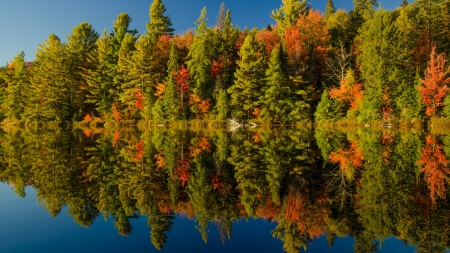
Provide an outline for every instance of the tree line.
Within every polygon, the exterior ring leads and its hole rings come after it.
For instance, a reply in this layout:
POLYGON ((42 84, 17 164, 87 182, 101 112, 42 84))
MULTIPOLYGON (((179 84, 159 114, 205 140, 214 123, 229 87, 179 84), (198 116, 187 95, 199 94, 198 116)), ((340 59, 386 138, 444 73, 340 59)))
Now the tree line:
POLYGON ((83 22, 74 28, 64 44, 56 34, 51 34, 37 49, 34 62, 26 62, 24 52, 20 53, 6 66, 0 67, 0 118, 5 122, 36 122, 89 121, 150 122, 234 119, 244 121, 278 124, 290 124, 300 122, 317 122, 322 123, 349 120, 362 123, 397 120, 415 121, 437 117, 450 117, 450 102, 447 85, 450 81, 445 52, 450 51, 450 2, 446 0, 418 0, 408 4, 405 0, 396 10, 384 10, 376 0, 354 0, 354 10, 336 10, 333 1, 329 0, 324 13, 314 10, 306 0, 282 0, 281 6, 270 15, 277 22, 262 29, 240 29, 232 23, 231 12, 222 3, 214 27, 207 26, 207 9, 202 10, 193 30, 182 34, 174 34, 171 21, 161 0, 154 0, 150 7, 146 31, 141 34, 130 28, 132 18, 126 13, 118 14, 111 31, 96 32, 89 23, 83 22))

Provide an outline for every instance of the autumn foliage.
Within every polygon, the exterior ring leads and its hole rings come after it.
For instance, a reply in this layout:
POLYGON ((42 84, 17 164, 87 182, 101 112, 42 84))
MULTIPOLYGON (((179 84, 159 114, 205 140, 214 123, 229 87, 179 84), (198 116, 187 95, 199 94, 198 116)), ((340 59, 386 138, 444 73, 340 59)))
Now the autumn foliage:
POLYGON ((136 108, 141 109, 139 110, 143 110, 144 108, 144 97, 140 89, 137 89, 133 90, 133 93, 135 97, 135 104, 136 108))
POLYGON ((445 54, 436 54, 436 46, 434 46, 431 52, 429 64, 427 69, 425 73, 425 78, 420 82, 424 85, 419 87, 420 94, 422 98, 422 102, 426 107, 426 114, 429 116, 433 116, 436 114, 438 107, 443 106, 443 100, 447 94, 449 90, 447 86, 450 82, 450 77, 448 77, 449 71, 445 69, 446 60, 445 58, 445 54))
POLYGON ((431 198, 433 205, 435 205, 438 198, 445 199, 446 197, 446 182, 449 180, 450 170, 448 166, 450 163, 443 151, 442 145, 437 144, 436 137, 429 135, 426 139, 426 146, 422 150, 422 154, 418 163, 421 168, 421 172, 423 172, 427 181, 429 187, 431 198))
POLYGON ((364 158, 362 150, 358 149, 358 145, 357 142, 352 142, 349 149, 339 149, 335 152, 331 152, 329 156, 330 161, 333 163, 339 163, 340 165, 340 169, 347 173, 348 174, 354 174, 352 173, 355 168, 361 168, 363 165, 364 158))
POLYGON ((356 84, 354 83, 353 74, 351 73, 352 74, 347 74, 347 75, 342 81, 341 79, 340 86, 337 88, 333 88, 331 89, 329 94, 331 98, 336 99, 339 101, 343 102, 347 102, 349 103, 351 108, 353 109, 357 109, 358 108, 358 104, 362 101, 364 92, 363 91, 363 86, 360 84, 356 84))

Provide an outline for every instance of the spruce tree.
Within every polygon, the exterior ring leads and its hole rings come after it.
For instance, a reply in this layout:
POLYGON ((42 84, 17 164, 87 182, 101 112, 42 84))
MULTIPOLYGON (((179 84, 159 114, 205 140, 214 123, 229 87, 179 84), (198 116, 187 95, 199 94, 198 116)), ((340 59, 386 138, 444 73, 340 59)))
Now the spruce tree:
MULTIPOLYGON (((211 68, 212 62, 210 58, 211 46, 208 34, 210 30, 206 25, 207 17, 206 18, 207 12, 206 7, 202 9, 200 16, 196 22, 197 26, 195 33, 194 41, 189 50, 187 65, 192 82, 193 87, 193 95, 202 101, 204 100, 211 99, 214 87, 214 80, 211 74, 211 68)), ((198 116, 200 113, 194 104, 191 108, 194 113, 198 116)))
POLYGON ((227 90, 231 97, 230 102, 232 112, 232 116, 239 120, 254 118, 251 113, 257 113, 258 109, 260 109, 261 103, 258 98, 262 96, 262 89, 264 82, 264 59, 262 59, 259 45, 255 39, 254 33, 250 33, 245 39, 244 43, 240 49, 239 55, 242 59, 237 62, 238 68, 235 73, 235 83, 227 90))
POLYGON ((286 73, 282 68, 282 61, 283 49, 281 43, 279 47, 272 50, 270 60, 265 74, 266 78, 262 91, 263 95, 260 102, 262 105, 261 120, 271 122, 285 122, 291 106, 293 106, 288 96, 290 92, 287 83, 287 77, 286 73))
POLYGON ((167 74, 168 74, 166 85, 166 90, 164 96, 164 100, 163 100, 165 112, 166 119, 170 121, 174 121, 180 118, 180 101, 178 93, 178 86, 175 80, 174 75, 178 71, 179 67, 177 49, 175 44, 172 44, 168 66, 167 74))
POLYGON ((150 7, 149 14, 150 18, 150 22, 147 22, 147 34, 149 37, 151 42, 155 45, 161 35, 168 34, 172 35, 174 31, 170 18, 168 15, 164 15, 166 11, 166 9, 161 0, 154 0, 150 7))
POLYGON ((306 15, 310 7, 306 0, 282 0, 283 5, 278 9, 272 11, 271 16, 278 24, 281 32, 284 33, 285 30, 290 27, 293 26, 300 15, 306 15))
POLYGON ((327 5, 326 3, 325 14, 325 18, 327 21, 329 17, 336 12, 336 9, 332 0, 328 0, 327 5))

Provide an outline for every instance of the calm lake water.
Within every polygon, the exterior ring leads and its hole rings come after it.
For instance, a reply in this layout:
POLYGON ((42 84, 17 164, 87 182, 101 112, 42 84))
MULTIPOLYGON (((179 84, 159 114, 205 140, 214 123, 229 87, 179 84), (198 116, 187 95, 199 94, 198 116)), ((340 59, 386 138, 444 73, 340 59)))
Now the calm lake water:
POLYGON ((450 135, 408 131, 357 129, 346 130, 326 129, 260 128, 232 131, 226 129, 202 130, 157 129, 143 131, 128 129, 45 130, 15 129, 0 132, 0 223, 0 252, 275 252, 446 252, 450 247, 450 206, 448 202, 450 171, 450 135))

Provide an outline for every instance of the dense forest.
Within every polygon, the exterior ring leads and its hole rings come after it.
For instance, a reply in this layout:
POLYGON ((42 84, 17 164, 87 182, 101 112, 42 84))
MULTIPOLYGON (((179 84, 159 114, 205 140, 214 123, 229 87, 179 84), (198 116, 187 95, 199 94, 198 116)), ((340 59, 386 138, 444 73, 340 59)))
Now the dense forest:
POLYGON ((393 236, 407 244, 417 247, 417 252, 446 252, 450 247, 450 211, 449 194, 450 134, 431 134, 402 131, 361 129, 337 130, 333 128, 257 128, 246 131, 229 132, 225 129, 196 131, 171 128, 152 128, 142 133, 131 129, 91 129, 68 131, 58 128, 53 130, 9 128, 9 132, 0 131, 0 182, 8 182, 19 197, 25 197, 27 186, 35 188, 38 202, 54 217, 65 211, 80 225, 87 228, 104 217, 123 237, 133 233, 133 219, 145 219, 149 227, 149 240, 160 250, 168 239, 175 217, 193 219, 204 242, 218 230, 224 241, 232 237, 233 228, 238 221, 251 218, 268 220, 277 224, 271 235, 282 241, 286 252, 297 252, 307 247, 313 239, 325 236, 331 248, 336 238, 351 235, 354 239, 354 252, 377 252, 377 245, 385 239, 393 236), (211 224, 219 229, 211 229, 211 224))
POLYGON ((232 119, 257 123, 290 124, 301 122, 316 122, 320 123, 349 121, 361 123, 398 121, 421 122, 438 117, 450 117, 450 99, 447 85, 450 81, 445 52, 450 51, 450 0, 417 0, 411 3, 406 1, 394 10, 385 10, 374 0, 354 0, 354 10, 336 10, 332 0, 328 1, 324 13, 312 9, 306 0, 282 0, 281 6, 270 14, 276 22, 263 29, 240 29, 232 23, 231 13, 222 3, 214 27, 207 26, 207 9, 202 10, 193 30, 182 34, 174 34, 171 21, 161 0, 154 0, 150 7, 147 29, 142 35, 129 27, 132 19, 127 13, 118 14, 111 31, 96 32, 89 23, 83 22, 74 28, 64 44, 54 33, 38 46, 34 62, 26 62, 24 53, 20 53, 6 66, 0 67, 0 118, 4 123, 95 122, 169 122, 194 120, 217 121, 232 119))

